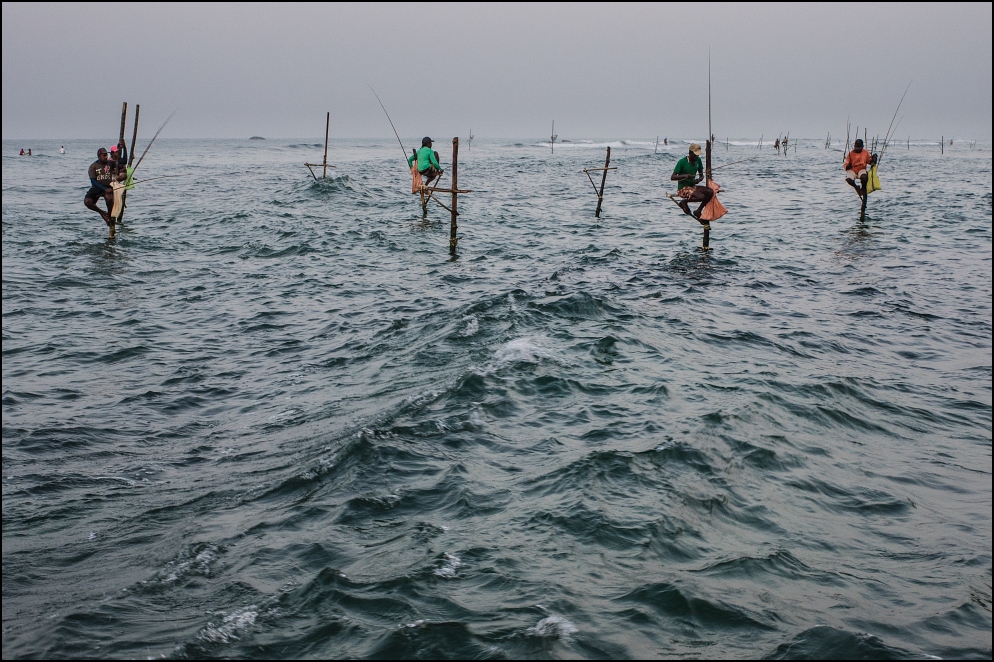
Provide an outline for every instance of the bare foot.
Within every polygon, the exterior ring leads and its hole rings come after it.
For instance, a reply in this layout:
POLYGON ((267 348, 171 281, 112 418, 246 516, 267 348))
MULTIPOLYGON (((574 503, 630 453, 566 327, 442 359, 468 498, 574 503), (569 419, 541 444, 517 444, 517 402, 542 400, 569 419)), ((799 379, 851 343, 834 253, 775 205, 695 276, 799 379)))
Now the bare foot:
POLYGON ((678 203, 681 208, 684 212, 685 214, 694 216, 689 207, 689 204, 685 201, 678 203))

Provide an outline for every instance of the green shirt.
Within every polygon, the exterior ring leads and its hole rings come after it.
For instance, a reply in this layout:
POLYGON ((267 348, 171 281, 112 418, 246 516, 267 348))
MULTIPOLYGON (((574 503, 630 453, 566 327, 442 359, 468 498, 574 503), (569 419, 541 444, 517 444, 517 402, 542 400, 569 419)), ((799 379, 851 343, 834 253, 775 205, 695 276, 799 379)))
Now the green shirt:
POLYGON ((699 156, 695 164, 691 164, 688 157, 683 157, 677 163, 672 174, 688 175, 677 181, 677 191, 685 187, 695 185, 695 176, 699 173, 703 174, 703 161, 699 156))
MULTIPOLYGON (((434 166, 437 170, 441 171, 442 169, 434 155, 434 153, 431 147, 423 146, 417 152, 418 169, 421 173, 430 166, 434 166)), ((411 165, 415 157, 413 155, 408 158, 408 164, 411 165)))

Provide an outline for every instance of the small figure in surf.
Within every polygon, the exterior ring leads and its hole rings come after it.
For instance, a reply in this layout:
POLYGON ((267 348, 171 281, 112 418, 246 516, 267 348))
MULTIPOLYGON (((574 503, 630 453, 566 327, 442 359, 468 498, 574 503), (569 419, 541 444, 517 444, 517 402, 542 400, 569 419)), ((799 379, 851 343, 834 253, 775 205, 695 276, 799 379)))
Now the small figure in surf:
POLYGON ((876 162, 876 155, 871 155, 868 150, 864 149, 864 143, 862 139, 856 139, 854 145, 853 150, 848 154, 844 163, 844 168, 846 171, 846 182, 853 187, 861 198, 865 197, 868 178, 868 167, 873 166, 876 162), (857 178, 862 186, 856 183, 857 178))
POLYGON ((97 150, 97 160, 90 165, 88 172, 91 186, 84 197, 84 204, 87 208, 97 212, 113 232, 114 222, 109 213, 113 207, 113 195, 112 182, 116 179, 120 181, 124 175, 115 173, 115 164, 109 158, 108 150, 102 147, 97 150), (107 207, 107 212, 103 212, 96 204, 102 197, 107 207))
POLYGON ((22 148, 21 147, 19 155, 22 156, 26 155, 26 153, 24 149, 22 148))
POLYGON ((60 146, 60 154, 64 155, 66 153, 65 150, 64 146, 60 146))
POLYGON ((422 141, 422 147, 417 150, 415 154, 408 158, 408 164, 410 168, 413 164, 414 160, 417 159, 417 169, 427 183, 440 176, 444 172, 439 163, 438 153, 432 150, 432 141, 430 137, 424 137, 422 141))
POLYGON ((32 156, 32 150, 30 147, 27 151, 27 155, 30 156, 32 156))
POLYGON ((707 221, 701 220, 701 214, 705 206, 715 196, 711 188, 697 185, 704 179, 704 166, 701 157, 701 145, 692 142, 687 156, 679 160, 676 165, 670 179, 677 182, 678 196, 683 200, 678 203, 685 213, 694 217, 703 225, 710 225, 707 221), (689 202, 701 202, 696 211, 691 212, 689 202))

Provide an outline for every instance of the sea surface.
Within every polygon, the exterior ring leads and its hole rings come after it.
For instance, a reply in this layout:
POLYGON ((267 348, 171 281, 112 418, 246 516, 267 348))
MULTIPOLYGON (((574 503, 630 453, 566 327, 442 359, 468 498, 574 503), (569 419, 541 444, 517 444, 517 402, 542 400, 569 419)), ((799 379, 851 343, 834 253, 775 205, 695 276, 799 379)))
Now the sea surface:
MULTIPOLYGON (((938 147, 935 140, 892 145, 880 163, 883 191, 871 194, 865 223, 859 221, 859 199, 841 178, 841 146, 808 139, 784 156, 747 139, 717 145, 713 156, 728 215, 713 224, 708 252, 701 251, 702 229, 663 195, 692 135, 657 151, 649 140, 577 140, 551 148, 539 141, 463 141, 459 155, 459 234, 457 256, 448 255, 449 213, 433 202, 425 221, 395 140, 332 141, 330 178, 315 182, 302 163, 322 159, 319 140, 157 140, 141 167, 116 239, 82 202, 95 149, 112 141, 2 141, 2 653, 4 658, 754 658, 989 658, 992 653, 992 155, 990 143, 938 147), (584 169, 603 166, 606 146, 613 147, 602 216, 584 169)), ((448 168, 451 143, 440 139, 435 146, 448 168)))

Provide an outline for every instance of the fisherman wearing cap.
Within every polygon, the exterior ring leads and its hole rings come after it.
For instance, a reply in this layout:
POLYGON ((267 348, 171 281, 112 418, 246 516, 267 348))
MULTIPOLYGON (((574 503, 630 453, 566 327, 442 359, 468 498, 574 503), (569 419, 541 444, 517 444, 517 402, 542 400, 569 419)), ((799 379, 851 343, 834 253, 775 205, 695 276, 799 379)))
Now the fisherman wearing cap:
POLYGON ((123 140, 119 144, 110 148, 110 153, 109 157, 112 164, 112 169, 116 171, 118 174, 122 173, 127 166, 127 147, 123 140))
POLYGON ((121 175, 115 175, 114 168, 115 164, 110 161, 107 149, 102 147, 97 150, 97 161, 91 164, 88 170, 91 187, 87 192, 84 199, 84 203, 86 207, 100 214, 104 221, 110 228, 114 229, 114 222, 109 213, 113 206, 113 190, 110 184, 117 176, 120 180, 121 175), (100 198, 104 199, 107 206, 108 212, 103 211, 96 205, 100 198))
POLYGON ((708 225, 707 221, 700 220, 701 214, 704 208, 715 194, 709 187, 697 185, 704 179, 704 167, 701 157, 701 146, 693 142, 690 146, 688 155, 678 161, 671 176, 671 181, 677 181, 678 196, 683 200, 679 204, 686 214, 694 216, 703 225, 708 225), (698 209, 691 213, 688 202, 700 202, 698 209))
POLYGON ((846 182, 853 187, 861 198, 866 195, 866 189, 868 181, 868 166, 873 166, 876 162, 876 155, 871 155, 868 151, 864 149, 864 143, 862 139, 856 139, 853 150, 847 155, 844 164, 844 168, 846 171, 846 182), (856 179, 860 179, 861 187, 856 184, 856 179))
POLYGON ((419 172, 427 183, 436 177, 440 177, 443 172, 438 160, 438 153, 432 150, 432 139, 429 137, 424 137, 422 141, 422 147, 417 150, 415 154, 408 158, 408 166, 412 166, 414 160, 417 159, 417 167, 419 172))

